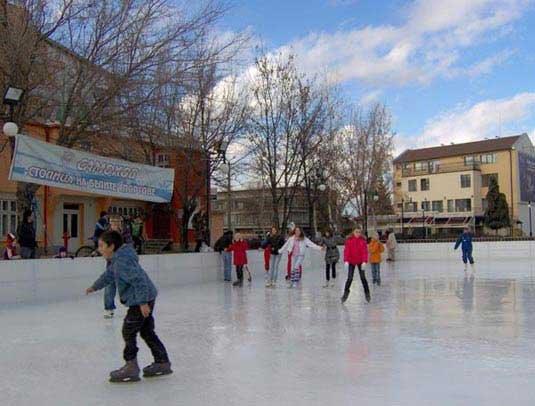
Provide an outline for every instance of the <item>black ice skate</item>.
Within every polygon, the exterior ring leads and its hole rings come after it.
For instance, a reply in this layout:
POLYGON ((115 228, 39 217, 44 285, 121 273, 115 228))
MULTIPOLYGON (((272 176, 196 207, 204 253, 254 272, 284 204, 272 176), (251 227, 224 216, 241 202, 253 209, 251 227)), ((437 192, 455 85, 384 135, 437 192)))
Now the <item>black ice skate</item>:
POLYGON ((119 369, 115 370, 110 373, 110 382, 119 383, 136 382, 140 380, 139 374, 140 370, 136 359, 127 361, 125 365, 119 369))
POLYGON ((171 363, 169 362, 161 363, 157 363, 155 362, 150 365, 144 368, 143 369, 143 376, 146 377, 155 377, 172 374, 173 372, 171 368, 171 363))
POLYGON ((341 302, 342 304, 346 302, 348 298, 349 294, 349 292, 345 291, 341 299, 341 302))

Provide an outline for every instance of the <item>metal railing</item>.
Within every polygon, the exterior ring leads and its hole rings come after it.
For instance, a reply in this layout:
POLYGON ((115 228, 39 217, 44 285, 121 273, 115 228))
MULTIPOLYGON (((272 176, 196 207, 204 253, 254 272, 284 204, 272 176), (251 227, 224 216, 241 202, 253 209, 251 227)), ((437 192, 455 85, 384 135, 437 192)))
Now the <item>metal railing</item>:
POLYGON ((410 168, 406 168, 402 169, 402 177, 409 177, 425 175, 435 174, 456 172, 471 171, 480 171, 480 164, 476 163, 470 164, 458 163, 460 164, 437 164, 424 168, 420 169, 410 168))

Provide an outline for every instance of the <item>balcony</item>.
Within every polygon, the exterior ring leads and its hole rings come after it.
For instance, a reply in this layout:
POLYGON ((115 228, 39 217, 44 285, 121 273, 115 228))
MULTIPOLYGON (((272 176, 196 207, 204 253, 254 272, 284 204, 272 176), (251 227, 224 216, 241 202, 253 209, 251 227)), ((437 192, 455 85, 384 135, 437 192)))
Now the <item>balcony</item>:
POLYGON ((402 177, 411 177, 427 175, 445 173, 459 172, 472 171, 480 171, 480 164, 476 163, 470 164, 458 163, 460 164, 435 164, 435 165, 420 169, 410 168, 406 168, 402 169, 402 177))

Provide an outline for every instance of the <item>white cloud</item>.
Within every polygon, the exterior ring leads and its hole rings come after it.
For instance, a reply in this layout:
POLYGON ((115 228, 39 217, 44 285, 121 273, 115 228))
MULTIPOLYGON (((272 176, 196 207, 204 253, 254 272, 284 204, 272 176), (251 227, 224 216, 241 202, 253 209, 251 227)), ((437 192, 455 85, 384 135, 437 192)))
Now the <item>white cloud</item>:
POLYGON ((496 65, 503 62, 513 54, 506 52, 489 57, 468 68, 460 64, 462 53, 479 43, 503 35, 522 14, 532 0, 417 0, 406 9, 405 21, 398 25, 379 25, 350 30, 342 30, 332 33, 312 33, 287 45, 283 50, 296 52, 301 67, 308 72, 330 71, 337 81, 359 80, 379 86, 392 85, 403 85, 409 83, 428 83, 436 77, 450 77, 456 74, 464 74, 472 76, 489 72, 496 65))
POLYGON ((525 132, 524 126, 526 119, 535 117, 535 92, 519 93, 511 98, 504 99, 486 100, 467 108, 460 107, 451 111, 442 114, 428 121, 425 126, 421 136, 413 137, 400 137, 397 151, 407 148, 411 148, 453 143, 459 143, 482 139, 489 137, 512 135, 525 132))
POLYGON ((379 102, 383 92, 380 90, 373 90, 363 95, 360 99, 360 105, 365 107, 368 106, 372 105, 375 103, 379 102))

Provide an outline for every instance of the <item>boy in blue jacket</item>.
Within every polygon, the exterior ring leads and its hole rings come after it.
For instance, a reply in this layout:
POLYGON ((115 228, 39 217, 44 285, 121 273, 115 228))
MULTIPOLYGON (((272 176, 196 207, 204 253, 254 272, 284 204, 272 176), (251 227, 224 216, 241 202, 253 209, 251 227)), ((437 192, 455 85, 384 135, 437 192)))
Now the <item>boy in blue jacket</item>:
POLYGON ((465 272, 467 269, 467 264, 469 261, 473 271, 474 269, 474 260, 472 254, 473 250, 473 246, 472 242, 473 238, 470 227, 466 226, 462 234, 458 238, 455 245, 455 251, 460 245, 462 249, 462 258, 465 268, 465 272))
POLYGON ((121 368, 110 373, 110 382, 126 382, 139 381, 139 367, 137 361, 137 351, 136 338, 138 333, 148 346, 154 358, 154 362, 143 369, 143 377, 151 377, 165 375, 172 373, 171 366, 166 349, 154 331, 155 325, 153 315, 157 291, 154 285, 139 263, 137 254, 132 246, 124 243, 121 234, 116 231, 107 231, 101 235, 98 241, 98 250, 107 261, 106 270, 90 288, 86 289, 86 294, 90 294, 103 288, 114 282, 117 287, 121 303, 128 307, 122 329, 122 333, 125 343, 123 355, 126 364, 121 368))

